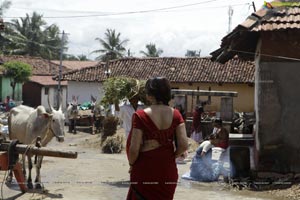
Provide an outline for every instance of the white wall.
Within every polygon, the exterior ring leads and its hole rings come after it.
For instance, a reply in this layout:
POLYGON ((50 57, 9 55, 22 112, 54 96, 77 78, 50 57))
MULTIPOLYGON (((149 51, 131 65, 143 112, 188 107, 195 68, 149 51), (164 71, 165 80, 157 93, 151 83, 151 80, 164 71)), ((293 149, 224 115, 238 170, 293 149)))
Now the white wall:
MULTIPOLYGON (((49 87, 49 91, 47 96, 46 94, 45 96, 45 87, 42 88, 41 99, 41 104, 47 109, 49 108, 48 101, 48 96, 49 94, 49 97, 51 105, 55 108, 57 103, 57 86, 51 86, 53 87, 49 87)), ((63 86, 61 87, 62 91, 62 109, 63 111, 66 110, 67 87, 65 86, 63 86)))
POLYGON ((78 103, 83 104, 81 103, 87 102, 91 100, 91 95, 98 99, 96 100, 98 101, 102 99, 104 95, 103 86, 103 84, 98 82, 82 82, 68 81, 68 87, 67 98, 67 102, 71 102, 72 100, 72 96, 75 95, 76 97, 79 96, 78 103))

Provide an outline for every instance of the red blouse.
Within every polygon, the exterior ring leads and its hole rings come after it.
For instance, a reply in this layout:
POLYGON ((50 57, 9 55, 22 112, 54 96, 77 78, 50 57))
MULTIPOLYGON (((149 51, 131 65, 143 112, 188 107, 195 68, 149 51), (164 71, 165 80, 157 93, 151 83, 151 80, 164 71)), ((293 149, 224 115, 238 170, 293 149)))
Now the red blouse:
POLYGON ((132 128, 142 129, 143 133, 143 140, 150 140, 154 139, 156 140, 162 145, 169 144, 167 143, 173 142, 176 128, 179 124, 184 123, 184 121, 180 113, 177 109, 174 109, 173 116, 173 120, 169 128, 160 130, 157 128, 155 124, 150 117, 146 114, 144 110, 139 110, 134 113, 132 123, 132 128))

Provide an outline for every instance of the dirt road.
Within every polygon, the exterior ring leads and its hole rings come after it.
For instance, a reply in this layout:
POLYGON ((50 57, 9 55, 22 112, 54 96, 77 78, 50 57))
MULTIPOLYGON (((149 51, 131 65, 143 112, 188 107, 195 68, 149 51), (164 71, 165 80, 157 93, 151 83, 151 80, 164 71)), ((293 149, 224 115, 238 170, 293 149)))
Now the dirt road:
MULTIPOLYGON (((129 174, 127 173, 128 169, 128 165, 125 154, 103 154, 100 150, 100 139, 99 135, 93 135, 83 132, 79 132, 75 135, 66 132, 65 143, 59 143, 54 140, 49 143, 48 147, 61 150, 74 151, 78 151, 78 159, 72 159, 45 157, 41 171, 44 188, 42 191, 32 190, 24 194, 21 193, 16 183, 9 186, 4 183, 1 187, 1 199, 36 200, 48 199, 81 200, 122 200, 126 198, 128 187, 129 174)), ((200 199, 204 200, 208 199, 213 200, 233 200, 237 199, 254 200, 266 200, 277 199, 266 192, 234 191, 228 190, 228 186, 221 183, 202 183, 192 182, 180 179, 180 183, 177 188, 174 199, 177 200, 195 200, 200 199)), ((190 163, 177 165, 180 176, 188 170, 190 163)), ((0 171, 0 179, 4 180, 6 174, 5 171, 0 171)), ((35 171, 33 171, 33 177, 35 177, 35 171)), ((123 132, 123 129, 117 130, 123 132)))

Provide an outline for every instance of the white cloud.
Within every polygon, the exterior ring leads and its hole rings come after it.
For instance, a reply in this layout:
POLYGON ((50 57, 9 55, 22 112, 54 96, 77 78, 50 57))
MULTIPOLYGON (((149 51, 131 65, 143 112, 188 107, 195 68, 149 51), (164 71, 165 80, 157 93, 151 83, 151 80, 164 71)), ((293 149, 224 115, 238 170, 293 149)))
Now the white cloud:
MULTIPOLYGON (((221 38, 225 36, 228 28, 228 5, 245 4, 240 6, 233 6, 234 12, 232 19, 232 28, 243 21, 254 10, 248 5, 253 1, 247 0, 210 0, 187 0, 183 1, 179 0, 111 0, 107 1, 101 0, 45 0, 41 1, 27 0, 12 0, 13 5, 3 17, 16 16, 25 16, 26 13, 30 13, 36 11, 45 17, 91 15, 98 11, 98 14, 118 12, 141 11, 175 6, 187 4, 199 3, 203 4, 165 11, 113 16, 99 17, 69 18, 45 18, 48 24, 56 23, 62 30, 68 33, 69 43, 69 48, 68 53, 77 55, 82 54, 86 55, 97 49, 101 48, 99 42, 94 40, 97 37, 103 38, 106 28, 112 28, 121 33, 121 38, 130 40, 127 46, 135 56, 141 56, 139 52, 145 49, 145 45, 151 42, 164 51, 163 56, 184 56, 187 49, 193 50, 197 50, 201 49, 201 56, 207 56, 211 52, 218 48, 221 42, 221 38)), ((263 3, 263 0, 255 0, 258 9, 263 3)), ((89 58, 95 58, 97 55, 92 54, 89 58)))

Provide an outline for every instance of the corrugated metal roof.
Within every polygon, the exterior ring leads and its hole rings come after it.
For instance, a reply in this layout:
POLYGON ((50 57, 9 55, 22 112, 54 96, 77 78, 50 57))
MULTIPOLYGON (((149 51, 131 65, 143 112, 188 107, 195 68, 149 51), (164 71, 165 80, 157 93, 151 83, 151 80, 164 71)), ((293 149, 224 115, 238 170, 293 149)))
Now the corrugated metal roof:
MULTIPOLYGON (((210 60, 210 58, 199 58, 195 57, 191 58, 178 58, 170 57, 168 58, 126 58, 112 61, 108 64, 111 71, 111 77, 122 76, 136 78, 141 80, 145 80, 151 77, 158 76, 163 76, 168 78, 172 82, 196 82, 219 83, 254 83, 254 75, 255 67, 253 62, 245 61, 235 58, 231 60, 224 65, 210 60)), ((108 67, 104 64, 99 64, 99 65, 78 70, 77 70, 63 74, 62 80, 72 81, 95 82, 100 82, 106 79, 105 71, 108 67)))

